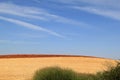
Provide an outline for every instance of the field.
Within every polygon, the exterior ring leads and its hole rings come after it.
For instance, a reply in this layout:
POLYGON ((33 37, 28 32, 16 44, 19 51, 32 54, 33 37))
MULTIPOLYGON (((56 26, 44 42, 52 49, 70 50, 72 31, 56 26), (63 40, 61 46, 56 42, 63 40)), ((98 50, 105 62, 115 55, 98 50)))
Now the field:
POLYGON ((36 70, 41 69, 45 67, 54 66, 58 66, 62 68, 69 68, 77 72, 84 73, 88 73, 95 74, 97 72, 102 71, 106 69, 106 66, 110 65, 108 64, 110 63, 115 64, 115 61, 110 59, 101 58, 85 56, 72 56, 56 55, 28 55, 30 56, 26 55, 14 55, 10 56, 0 56, 0 80, 31 80, 31 79, 33 75, 36 70))

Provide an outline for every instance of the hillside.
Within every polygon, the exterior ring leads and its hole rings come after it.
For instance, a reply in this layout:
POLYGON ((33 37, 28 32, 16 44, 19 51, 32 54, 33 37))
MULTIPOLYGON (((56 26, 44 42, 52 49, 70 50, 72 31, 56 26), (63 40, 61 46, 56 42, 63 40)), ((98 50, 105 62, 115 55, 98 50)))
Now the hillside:
POLYGON ((86 56, 82 56, 66 55, 29 55, 23 54, 25 55, 1 55, 0 58, 0 71, 1 69, 0 76, 0 80, 30 80, 30 79, 36 70, 46 67, 53 66, 58 66, 64 68, 69 68, 77 72, 82 73, 89 73, 94 74, 99 71, 102 71, 106 69, 106 65, 109 65, 109 63, 115 64, 115 61, 111 59, 100 58, 96 57, 86 56))

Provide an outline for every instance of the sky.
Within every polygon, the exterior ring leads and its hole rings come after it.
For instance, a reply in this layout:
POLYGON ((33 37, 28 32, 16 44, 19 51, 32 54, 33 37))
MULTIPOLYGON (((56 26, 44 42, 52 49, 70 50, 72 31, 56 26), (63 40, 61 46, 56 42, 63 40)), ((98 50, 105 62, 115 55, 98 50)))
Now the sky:
POLYGON ((52 54, 81 55, 92 56, 103 57, 107 58, 120 59, 120 4, 119 6, 120 0, 0 0, 0 54, 52 54))

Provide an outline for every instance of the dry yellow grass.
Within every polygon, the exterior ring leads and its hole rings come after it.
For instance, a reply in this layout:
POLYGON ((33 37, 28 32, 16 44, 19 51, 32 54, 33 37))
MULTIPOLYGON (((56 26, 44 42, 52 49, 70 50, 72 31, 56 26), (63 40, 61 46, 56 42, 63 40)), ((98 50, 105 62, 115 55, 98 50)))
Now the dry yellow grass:
POLYGON ((93 73, 93 74, 99 71, 101 71, 106 68, 104 67, 108 64, 106 63, 109 62, 115 64, 114 60, 106 59, 97 58, 81 57, 47 57, 41 58, 42 57, 38 58, 13 58, 5 59, 7 58, 0 59, 0 80, 30 80, 36 70, 46 67, 51 66, 58 66, 64 68, 69 68, 74 70, 75 71, 83 73, 93 73))

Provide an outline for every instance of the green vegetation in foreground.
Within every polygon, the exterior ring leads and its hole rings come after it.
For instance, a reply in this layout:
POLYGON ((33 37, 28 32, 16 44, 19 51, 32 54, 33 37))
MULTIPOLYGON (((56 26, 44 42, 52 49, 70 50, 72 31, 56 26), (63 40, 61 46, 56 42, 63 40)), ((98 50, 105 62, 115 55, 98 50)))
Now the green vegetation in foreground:
POLYGON ((89 74, 85 74, 77 73, 69 69, 62 69, 58 67, 52 67, 44 68, 40 70, 36 71, 35 75, 33 76, 33 80, 120 80, 120 63, 118 63, 115 67, 111 67, 109 70, 102 72, 97 73, 96 75, 89 74))
POLYGON ((58 67, 47 67, 49 68, 45 68, 37 71, 34 76, 33 79, 34 80, 77 80, 77 74, 71 70, 67 69, 62 69, 58 67))
POLYGON ((109 70, 102 72, 100 72, 96 75, 97 79, 98 80, 120 80, 120 62, 118 62, 118 64, 114 67, 109 67, 109 70))

